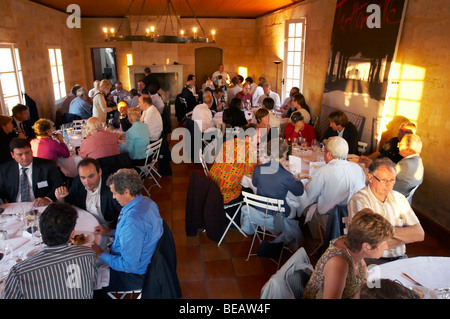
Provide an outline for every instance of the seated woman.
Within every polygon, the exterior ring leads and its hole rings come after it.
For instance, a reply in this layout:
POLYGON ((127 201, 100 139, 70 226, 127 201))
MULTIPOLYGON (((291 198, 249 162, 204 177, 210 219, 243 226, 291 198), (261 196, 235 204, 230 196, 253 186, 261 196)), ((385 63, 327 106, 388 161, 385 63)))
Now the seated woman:
POLYGON ((422 142, 419 136, 414 134, 406 134, 399 143, 399 154, 403 157, 396 165, 396 181, 393 189, 401 193, 406 197, 408 197, 413 189, 423 182, 424 168, 420 154, 422 149, 422 142))
POLYGON ((306 138, 309 147, 311 146, 311 142, 316 139, 316 134, 314 129, 311 125, 304 123, 303 115, 299 112, 294 112, 291 116, 291 123, 287 124, 285 128, 284 134, 286 140, 291 139, 291 142, 295 138, 302 138, 300 137, 306 138))
POLYGON ((228 125, 226 126, 233 127, 242 127, 246 125, 248 123, 246 119, 245 114, 242 110, 242 100, 238 98, 233 98, 230 102, 228 108, 223 111, 223 122, 228 125))
POLYGON ((112 156, 120 154, 120 148, 118 139, 117 135, 104 129, 103 122, 96 117, 92 117, 87 121, 87 125, 86 125, 88 133, 86 137, 82 142, 80 147, 78 150, 78 154, 83 158, 89 157, 95 159, 112 156))
POLYGON ((53 132, 54 123, 47 119, 42 118, 35 122, 34 127, 36 138, 32 139, 30 142, 33 154, 36 157, 48 159, 56 162, 60 157, 64 158, 68 158, 70 156, 70 152, 63 139, 62 134, 53 132))
POLYGON ((252 146, 248 143, 248 138, 242 139, 236 137, 223 143, 223 145, 210 170, 209 178, 219 186, 224 199, 224 204, 231 204, 241 200, 241 192, 242 188, 241 181, 244 175, 251 176, 256 164, 253 156, 254 152, 252 146))
POLYGON ((351 222, 347 234, 333 241, 317 263, 314 271, 304 290, 303 298, 308 299, 342 299, 359 298, 360 291, 367 278, 367 268, 364 258, 380 258, 387 247, 387 242, 394 236, 394 229, 390 222, 379 214, 374 212, 370 209, 366 208, 357 213, 351 222))
POLYGON ((309 107, 306 103, 304 96, 300 93, 296 93, 294 94, 293 95, 293 99, 292 103, 296 110, 292 112, 288 112, 288 116, 290 116, 295 112, 299 112, 303 115, 304 119, 304 123, 311 124, 311 115, 309 107))
POLYGON ((128 112, 128 119, 132 126, 126 131, 126 149, 132 161, 132 166, 143 166, 145 163, 147 146, 148 146, 150 142, 150 138, 148 130, 148 126, 144 123, 140 122, 141 112, 139 108, 129 108, 127 112, 128 112))
MULTIPOLYGON (((0 165, 8 161, 12 160, 10 151, 9 146, 10 141, 15 137, 16 137, 16 133, 13 132, 14 128, 12 121, 12 117, 4 115, 0 115, 0 165)), ((21 133, 23 138, 25 136, 21 133)))

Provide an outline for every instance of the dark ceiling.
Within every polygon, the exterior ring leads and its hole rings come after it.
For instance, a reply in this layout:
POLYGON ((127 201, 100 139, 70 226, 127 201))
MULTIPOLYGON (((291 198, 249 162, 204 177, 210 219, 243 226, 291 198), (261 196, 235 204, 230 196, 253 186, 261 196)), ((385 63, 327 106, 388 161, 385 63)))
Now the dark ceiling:
POLYGON ((172 14, 174 9, 177 15, 183 17, 194 17, 192 10, 197 18, 256 18, 300 2, 305 0, 188 0, 109 0, 107 1, 101 0, 29 0, 31 1, 54 9, 65 13, 69 4, 76 4, 80 6, 81 14, 82 17, 108 17, 121 18, 127 15, 143 15, 160 16, 170 8, 172 14))

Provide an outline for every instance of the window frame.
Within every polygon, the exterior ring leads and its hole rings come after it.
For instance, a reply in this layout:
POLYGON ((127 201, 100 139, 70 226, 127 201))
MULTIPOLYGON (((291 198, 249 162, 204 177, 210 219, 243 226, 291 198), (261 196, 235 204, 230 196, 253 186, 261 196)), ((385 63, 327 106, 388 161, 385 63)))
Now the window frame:
MULTIPOLYGON (((23 77, 23 72, 22 65, 20 59, 20 52, 14 43, 0 43, 0 49, 10 49, 12 58, 13 65, 14 71, 0 72, 1 73, 12 73, 14 74, 17 91, 17 94, 20 104, 24 104, 23 94, 25 91, 23 77)), ((11 114, 11 109, 13 106, 6 105, 5 98, 15 97, 16 95, 9 96, 5 97, 1 83, 0 81, 0 110, 2 114, 10 116, 11 114)))
POLYGON ((48 45, 47 50, 49 59, 50 73, 52 81, 52 85, 55 102, 57 104, 64 100, 67 95, 66 78, 64 72, 64 65, 62 55, 62 50, 60 46, 56 45, 48 45), (54 78, 52 70, 53 67, 56 67, 57 82, 54 82, 54 78), (58 61, 56 51, 60 50, 61 64, 58 64, 58 61), (58 84, 59 93, 60 97, 57 98, 55 90, 55 84, 58 84), (53 58, 56 64, 52 65, 52 59, 50 55, 50 50, 53 50, 53 58), (61 80, 61 76, 59 68, 60 67, 62 68, 62 72, 63 80, 61 80), (61 91, 61 87, 63 84, 64 92, 61 91))
POLYGON ((282 102, 289 96, 289 92, 292 87, 298 87, 302 93, 303 91, 304 70, 305 60, 306 32, 306 18, 299 18, 285 21, 284 48, 284 53, 283 74, 282 97, 282 102), (289 37, 289 31, 290 25, 300 23, 302 24, 302 29, 301 36, 297 36, 297 34, 293 37, 289 37), (301 38, 301 50, 297 50, 296 44, 294 46, 294 50, 289 51, 289 42, 290 38, 301 38), (289 77, 289 66, 299 66, 300 72, 298 79, 289 77), (289 53, 292 51, 295 57, 295 53, 300 53, 300 58, 299 65, 295 64, 298 61, 294 61, 294 64, 289 64, 289 53), (295 80, 295 83, 290 82, 289 80, 295 80))

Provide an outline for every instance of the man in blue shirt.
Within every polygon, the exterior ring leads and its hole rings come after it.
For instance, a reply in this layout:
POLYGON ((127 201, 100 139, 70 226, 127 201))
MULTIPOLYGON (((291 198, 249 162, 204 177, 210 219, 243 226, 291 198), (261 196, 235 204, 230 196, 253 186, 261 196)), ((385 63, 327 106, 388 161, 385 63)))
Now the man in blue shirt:
POLYGON ((113 193, 113 197, 117 200, 122 207, 115 230, 109 230, 102 226, 98 226, 95 230, 95 232, 104 236, 111 235, 114 239, 109 252, 103 251, 100 246, 92 243, 92 247, 100 259, 109 265, 110 269, 110 279, 109 286, 104 288, 102 292, 111 291, 125 291, 142 289, 144 283, 146 271, 163 231, 163 225, 157 205, 150 198, 142 196, 142 192, 143 184, 141 179, 134 169, 121 169, 107 179, 107 184, 113 193))
POLYGON ((89 119, 92 115, 92 105, 89 103, 88 98, 88 93, 86 89, 82 87, 78 89, 76 93, 77 97, 70 102, 69 112, 68 113, 77 115, 82 119, 89 119))

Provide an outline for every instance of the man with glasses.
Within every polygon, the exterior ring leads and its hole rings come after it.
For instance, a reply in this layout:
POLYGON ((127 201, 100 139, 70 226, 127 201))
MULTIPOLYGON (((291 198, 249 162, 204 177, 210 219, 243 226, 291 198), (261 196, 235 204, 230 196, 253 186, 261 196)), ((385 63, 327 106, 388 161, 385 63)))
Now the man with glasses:
MULTIPOLYGON (((395 164, 388 158, 375 159, 369 168, 368 185, 353 195, 348 204, 348 220, 350 224, 353 216, 358 212, 364 208, 369 208, 378 213, 388 220, 395 228, 395 234, 393 239, 388 242, 388 248, 378 262, 381 263, 391 261, 402 258, 406 258, 406 248, 405 244, 422 241, 424 240, 424 231, 419 221, 404 195, 392 189, 396 181, 396 173, 395 164)), ((368 263, 374 263, 372 260, 368 263)))

